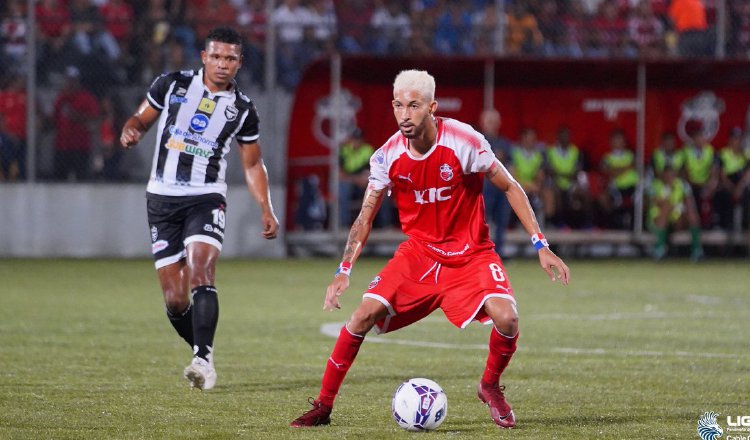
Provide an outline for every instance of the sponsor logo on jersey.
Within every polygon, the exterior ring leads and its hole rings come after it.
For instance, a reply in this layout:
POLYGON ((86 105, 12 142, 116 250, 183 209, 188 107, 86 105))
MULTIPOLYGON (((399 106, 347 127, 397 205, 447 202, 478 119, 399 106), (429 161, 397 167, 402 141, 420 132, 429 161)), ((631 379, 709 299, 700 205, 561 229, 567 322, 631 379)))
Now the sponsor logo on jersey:
POLYGON ((413 183, 412 179, 411 178, 411 173, 409 173, 409 174, 405 176, 400 174, 397 176, 399 179, 408 181, 412 183, 413 183))
POLYGON ((450 200, 451 196, 450 192, 451 188, 450 186, 446 187, 434 188, 430 188, 423 190, 414 190, 415 199, 415 203, 420 204, 424 204, 435 203, 441 201, 445 201, 450 200))
POLYGON ((186 89, 182 87, 178 87, 174 94, 176 96, 180 97, 184 97, 187 93, 187 89, 186 89))
POLYGON ((202 157, 206 158, 210 158, 214 154, 212 149, 207 149, 201 146, 197 145, 190 144, 177 140, 171 137, 166 144, 166 148, 176 150, 188 154, 202 157))
POLYGON ((169 101, 170 105, 173 104, 181 104, 186 103, 188 102, 187 98, 186 98, 182 96, 171 96, 169 101))
POLYGON ((152 253, 155 254, 167 248, 169 243, 165 240, 158 240, 152 244, 152 253))
POLYGON ((196 114, 191 118, 190 125, 192 130, 198 133, 202 133, 207 127, 209 122, 209 118, 203 114, 196 114))
POLYGON ((211 148, 217 148, 218 144, 214 141, 206 138, 198 134, 183 130, 176 126, 170 125, 168 130, 171 135, 180 136, 184 139, 200 143, 205 145, 211 148))
POLYGON ((208 232, 212 232, 214 231, 214 227, 210 224, 205 224, 203 228, 204 231, 208 232))
POLYGON ((207 114, 212 114, 214 111, 217 103, 210 99, 206 98, 202 98, 199 104, 198 109, 203 112, 207 114))
POLYGON ((453 170, 451 166, 447 164, 444 164, 440 166, 440 177, 445 181, 450 181, 453 177, 453 170))
POLYGON ((224 114, 227 120, 230 121, 234 121, 238 115, 239 111, 236 107, 232 105, 228 105, 224 110, 224 114))

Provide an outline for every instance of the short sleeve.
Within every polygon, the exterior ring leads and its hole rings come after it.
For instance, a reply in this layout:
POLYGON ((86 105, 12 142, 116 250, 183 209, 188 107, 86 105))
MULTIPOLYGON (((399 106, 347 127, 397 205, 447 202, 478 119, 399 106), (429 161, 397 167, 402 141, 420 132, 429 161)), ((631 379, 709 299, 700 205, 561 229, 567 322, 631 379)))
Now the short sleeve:
POLYGON ((174 80, 173 73, 166 73, 156 78, 149 89, 147 96, 147 100, 152 107, 160 111, 164 109, 166 100, 166 96, 169 89, 174 80))
POLYGON ((494 154, 488 141, 481 135, 479 147, 472 147, 469 156, 469 161, 467 170, 472 173, 485 173, 489 171, 494 163, 496 158, 495 154, 494 154))
POLYGON ((391 186, 391 182, 388 173, 388 167, 386 163, 386 156, 383 148, 379 148, 370 158, 370 170, 369 183, 372 188, 376 190, 381 190, 391 186))
POLYGON ((238 143, 247 144, 257 142, 259 138, 259 117, 256 108, 252 102, 251 102, 247 111, 247 115, 244 120, 240 129, 236 137, 238 143))

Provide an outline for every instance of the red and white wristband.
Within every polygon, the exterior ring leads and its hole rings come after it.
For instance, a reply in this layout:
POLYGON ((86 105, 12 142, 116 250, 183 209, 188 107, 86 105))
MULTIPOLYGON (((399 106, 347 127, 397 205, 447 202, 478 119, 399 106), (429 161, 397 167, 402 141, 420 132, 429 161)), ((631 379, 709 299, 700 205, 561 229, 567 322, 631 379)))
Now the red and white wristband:
POLYGON ((542 233, 538 233, 531 236, 531 241, 534 247, 537 251, 541 250, 542 248, 549 247, 548 241, 542 233))
POLYGON ((349 277, 351 276, 352 267, 352 263, 350 262, 341 262, 335 274, 336 276, 340 274, 341 274, 345 275, 349 277))

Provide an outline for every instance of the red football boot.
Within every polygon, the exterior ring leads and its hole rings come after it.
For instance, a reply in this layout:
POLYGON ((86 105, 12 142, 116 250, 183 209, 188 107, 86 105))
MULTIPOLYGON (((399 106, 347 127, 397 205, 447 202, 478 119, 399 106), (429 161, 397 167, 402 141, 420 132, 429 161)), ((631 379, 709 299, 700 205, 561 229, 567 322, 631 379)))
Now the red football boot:
POLYGON ((506 401, 503 392, 506 386, 491 385, 480 382, 478 389, 478 398, 489 406, 491 418, 499 426, 505 428, 510 428, 514 427, 516 423, 514 414, 512 409, 506 401))
POLYGON ((314 407, 290 423, 290 427, 311 427, 325 425, 329 425, 331 421, 330 416, 332 408, 311 397, 307 401, 314 407))

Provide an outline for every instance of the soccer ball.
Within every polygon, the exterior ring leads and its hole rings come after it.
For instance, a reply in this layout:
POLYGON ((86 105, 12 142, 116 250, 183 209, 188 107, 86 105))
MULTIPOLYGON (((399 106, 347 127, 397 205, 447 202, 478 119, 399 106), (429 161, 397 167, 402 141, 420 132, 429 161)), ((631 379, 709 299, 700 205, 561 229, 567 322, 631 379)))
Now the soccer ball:
POLYGON ((401 383, 393 395, 392 404, 392 416, 401 428, 411 431, 433 430, 438 428, 443 422, 447 415, 447 396, 441 387, 434 381, 423 378, 414 378, 401 383))

